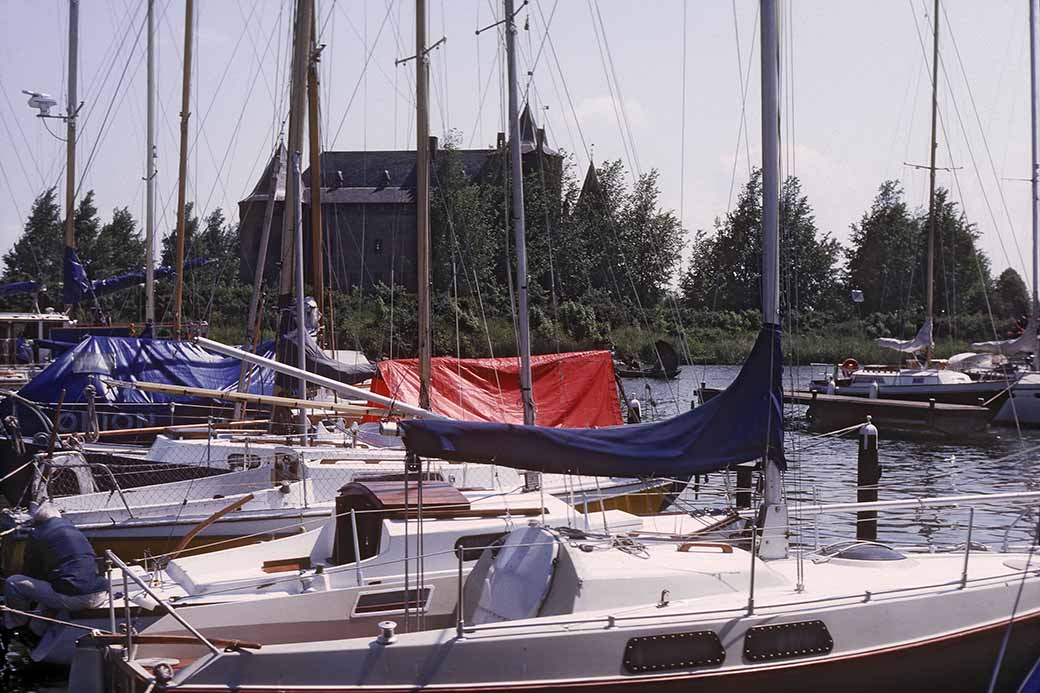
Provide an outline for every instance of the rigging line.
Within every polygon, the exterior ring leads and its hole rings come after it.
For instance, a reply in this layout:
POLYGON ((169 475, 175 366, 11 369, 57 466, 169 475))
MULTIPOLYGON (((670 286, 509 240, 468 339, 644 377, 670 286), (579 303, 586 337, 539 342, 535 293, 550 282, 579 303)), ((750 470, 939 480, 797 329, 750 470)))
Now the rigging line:
MULTIPOLYGON (((243 130, 241 126, 246 110, 255 91, 255 85, 261 73, 261 64, 257 63, 256 69, 249 84, 246 98, 242 100, 242 104, 226 148, 216 172, 216 177, 224 194, 225 206, 230 210, 233 204, 228 193, 228 188, 222 176, 230 154, 235 148, 243 130)), ((203 210, 208 210, 216 189, 212 185, 203 210)), ((210 148, 211 158, 215 159, 210 148)), ((260 152, 264 151, 265 147, 261 147, 260 152)), ((210 144, 207 137, 207 146, 210 144)), ((248 22, 245 28, 248 29, 248 22)))
MULTIPOLYGON (((2 77, 0 77, 0 91, 4 94, 5 102, 15 123, 30 160, 33 164, 40 179, 41 186, 46 186, 46 178, 40 168, 37 157, 32 156, 32 148, 22 128, 19 120, 15 114, 6 87, 3 82, 2 77)), ((22 162, 21 157, 17 147, 12 147, 23 171, 23 175, 27 181, 29 177, 22 162)), ((0 120, 14 145, 14 139, 11 135, 2 111, 0 111, 0 120)))
POLYGON ((607 56, 610 72, 613 79, 617 99, 624 123, 626 133, 631 145, 632 156, 635 164, 637 177, 642 175, 637 148, 634 140, 634 136, 616 69, 603 18, 598 3, 594 5, 596 16, 599 22, 603 45, 607 56))
POLYGON ((727 215, 732 208, 732 203, 735 186, 741 141, 744 140, 744 148, 747 158, 748 178, 750 179, 753 168, 751 163, 746 114, 747 106, 747 96, 750 83, 750 73, 755 53, 755 40, 758 30, 758 8, 757 3, 753 29, 751 51, 749 55, 746 69, 742 69, 742 61, 739 44, 739 30, 734 0, 733 8, 734 24, 737 39, 738 61, 738 75, 741 91, 741 113, 737 136, 733 166, 731 176, 730 189, 727 202, 727 215))
MULTIPOLYGON (((392 13, 393 1, 387 3, 387 12, 375 40, 370 47, 367 38, 367 22, 364 33, 360 31, 351 19, 346 9, 341 6, 341 12, 358 41, 365 47, 365 51, 369 56, 363 65, 359 80, 364 80, 367 76, 369 61, 378 45, 379 39, 387 20, 393 17, 392 13)), ((378 60, 373 63, 388 84, 393 87, 394 81, 382 66, 382 62, 378 60)), ((409 99, 409 103, 414 106, 414 89, 413 93, 399 92, 402 97, 409 99)), ((364 93, 361 99, 365 100, 364 93)))
MULTIPOLYGON (((264 85, 267 91, 269 99, 273 104, 277 101, 267 74, 263 69, 264 65, 264 61, 259 52, 253 34, 250 19, 246 17, 241 4, 241 0, 236 0, 236 4, 245 29, 248 33, 251 48, 253 53, 253 57, 258 66, 259 70, 264 72, 264 85)), ((258 26, 261 31, 260 37, 263 41, 263 45, 270 45, 274 36, 274 32, 278 29, 277 23, 273 23, 271 30, 264 39, 262 28, 258 26)), ((252 89, 249 90, 251 95, 252 89)))
POLYGON ((499 53, 496 51, 495 57, 490 70, 488 72, 487 79, 480 97, 476 116, 468 144, 468 148, 472 148, 483 117, 484 107, 489 89, 496 74, 496 69, 499 59, 499 53))
MULTIPOLYGON (((952 99, 953 108, 961 127, 969 157, 979 182, 981 193, 994 227, 997 228, 996 219, 984 187, 974 154, 967 136, 967 131, 964 127, 956 99, 952 99)), ((917 18, 917 14, 913 7, 912 0, 908 0, 913 14, 915 28, 919 44, 923 54, 927 57, 927 53, 917 18)), ((949 143, 950 139, 942 109, 939 109, 939 119, 944 137, 947 143, 948 151, 952 151, 949 143)), ((997 233, 998 242, 1008 264, 1012 264, 1001 234, 997 233)), ((948 86, 951 85, 940 53, 939 65, 942 69, 943 76, 948 86)), ((958 188, 962 209, 964 204, 963 192, 958 188)), ((955 181, 959 183, 959 179, 954 169, 953 176, 955 181)), ((929 76, 929 85, 932 80, 929 76)))
MULTIPOLYGON (((588 144, 585 139, 580 127, 580 123, 571 93, 567 84, 549 28, 549 24, 546 20, 540 3, 536 3, 536 7, 542 20, 543 25, 546 26, 546 37, 558 74, 560 75, 561 81, 570 111, 578 132, 587 161, 592 163, 592 154, 588 144)), ((555 78, 552 79, 555 88, 555 78)), ((550 75, 552 78, 552 73, 550 69, 550 75)))
POLYGON ((544 22, 544 31, 537 51, 533 56, 532 62, 530 66, 527 83, 524 88, 525 100, 534 80, 534 76, 536 69, 539 64, 548 38, 550 26, 559 5, 559 0, 555 0, 547 22, 544 22))
POLYGON ((623 124, 622 117, 612 81, 598 27, 596 21, 595 11, 592 4, 592 0, 586 0, 592 20, 592 26, 607 84, 609 97, 616 121, 629 171, 634 185, 638 183, 637 167, 633 165, 633 159, 630 150, 630 141, 625 136, 625 128, 623 124))
MULTIPOLYGON (((1014 224, 999 175, 998 175, 989 142, 986 136, 972 88, 967 76, 966 71, 946 8, 942 6, 943 15, 946 22, 951 42, 954 48, 954 53, 966 87, 970 103, 979 129, 990 168, 1007 221, 1011 237, 1024 269, 1025 264, 1015 231, 1014 224)), ((995 228, 997 232, 999 236, 999 228, 995 228)))
MULTIPOLYGON (((117 97, 124 83, 126 74, 144 32, 146 22, 142 21, 134 41, 131 47, 115 88, 113 92, 90 152, 84 165, 75 190, 75 196, 79 196, 98 149, 98 147, 106 132, 106 125, 110 132, 111 126, 110 117, 117 97)), ((127 84, 127 89, 123 91, 123 95, 120 101, 121 105, 129 90, 127 84)), ((137 67, 139 67, 144 56, 142 52, 137 61, 137 67)))
MULTIPOLYGON (((381 23, 375 39, 372 44, 370 49, 367 54, 361 68, 361 73, 352 91, 342 117, 331 142, 331 147, 334 148, 342 131, 347 116, 362 83, 362 78, 366 73, 370 62, 375 51, 375 47, 379 44, 379 40, 391 14, 392 3, 390 3, 381 23)), ((349 24, 349 16, 347 20, 349 24)))

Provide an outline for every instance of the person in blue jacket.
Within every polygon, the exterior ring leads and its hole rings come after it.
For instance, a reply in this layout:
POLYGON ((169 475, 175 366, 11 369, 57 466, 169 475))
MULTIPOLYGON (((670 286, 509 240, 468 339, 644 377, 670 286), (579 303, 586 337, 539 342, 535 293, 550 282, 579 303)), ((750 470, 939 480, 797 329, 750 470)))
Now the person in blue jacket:
POLYGON ((71 613, 103 606, 108 601, 107 584, 98 574, 96 556, 86 537, 49 502, 45 501, 30 508, 32 525, 26 546, 22 574, 12 575, 5 580, 3 590, 5 606, 23 613, 4 610, 4 625, 6 629, 24 634, 27 626, 34 636, 41 636, 47 628, 48 623, 36 619, 30 626, 30 617, 22 614, 35 611, 50 616, 64 612, 71 613))

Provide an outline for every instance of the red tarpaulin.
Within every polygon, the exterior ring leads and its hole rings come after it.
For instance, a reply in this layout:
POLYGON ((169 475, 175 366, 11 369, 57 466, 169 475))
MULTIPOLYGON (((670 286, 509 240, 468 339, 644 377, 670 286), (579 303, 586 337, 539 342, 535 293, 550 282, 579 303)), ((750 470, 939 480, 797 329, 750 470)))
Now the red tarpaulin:
MULTIPOLYGON (((586 351, 569 353, 531 356, 531 365, 537 425, 570 428, 618 425, 622 423, 611 355, 608 351, 586 351)), ((439 357, 432 359, 431 390, 431 407, 434 412, 458 420, 524 423, 519 383, 519 363, 517 358, 469 359, 439 357)), ((372 391, 408 404, 418 405, 419 380, 417 359, 384 360, 378 363, 379 376, 372 380, 372 391)))

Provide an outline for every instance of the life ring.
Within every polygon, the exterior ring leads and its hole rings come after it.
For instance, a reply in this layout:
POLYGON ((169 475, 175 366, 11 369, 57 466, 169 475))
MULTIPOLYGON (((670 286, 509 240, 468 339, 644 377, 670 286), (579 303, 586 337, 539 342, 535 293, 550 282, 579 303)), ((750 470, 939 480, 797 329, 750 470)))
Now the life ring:
POLYGON ((854 358, 846 358, 841 364, 840 367, 844 376, 849 377, 860 368, 859 362, 854 358))

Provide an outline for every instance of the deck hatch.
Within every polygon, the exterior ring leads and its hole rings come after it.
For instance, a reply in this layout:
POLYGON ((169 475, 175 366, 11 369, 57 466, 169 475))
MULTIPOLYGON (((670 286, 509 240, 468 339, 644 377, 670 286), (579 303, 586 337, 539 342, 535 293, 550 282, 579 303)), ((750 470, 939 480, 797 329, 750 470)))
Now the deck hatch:
POLYGON ((753 662, 769 661, 829 653, 833 648, 833 640, 824 622, 819 620, 813 620, 752 627, 744 634, 744 658, 753 662))
POLYGON ((725 650, 717 634, 712 631, 696 631, 665 634, 632 638, 627 643, 624 655, 624 667, 630 673, 639 673, 651 671, 660 671, 717 665, 721 665, 725 658, 725 650))

